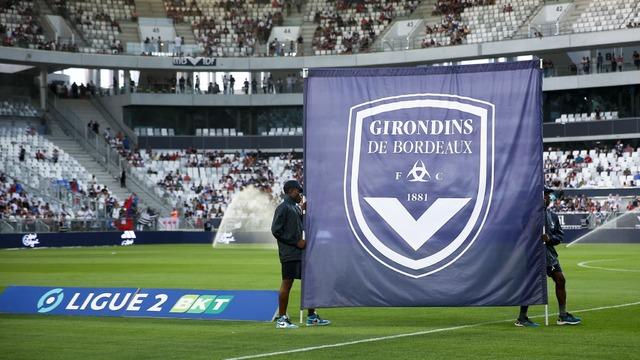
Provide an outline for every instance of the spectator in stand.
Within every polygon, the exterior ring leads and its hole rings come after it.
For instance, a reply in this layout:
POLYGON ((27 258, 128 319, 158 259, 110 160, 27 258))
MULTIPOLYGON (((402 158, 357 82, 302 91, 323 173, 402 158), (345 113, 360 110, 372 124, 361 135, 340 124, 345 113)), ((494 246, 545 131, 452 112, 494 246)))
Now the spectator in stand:
POLYGON ((634 64, 637 70, 640 70, 640 53, 636 50, 634 50, 632 56, 634 64))
POLYGON ((154 222, 154 220, 159 216, 150 208, 146 208, 142 213, 138 219, 136 230, 139 231, 149 230, 152 226, 154 222))
MULTIPOLYGON (((297 39, 297 45, 296 52, 297 56, 304 56, 304 40, 301 34, 297 39)), ((300 1, 302 0, 297 0, 300 1)))
POLYGON ((120 180, 120 184, 121 188, 126 188, 126 170, 123 168, 121 172, 120 180))
POLYGON ((223 86, 223 94, 228 94, 229 92, 229 79, 226 74, 224 75, 223 76, 223 80, 222 78, 223 86))
POLYGON ((590 61, 589 57, 583 57, 581 61, 582 69, 584 74, 589 74, 590 68, 590 61))
POLYGON ((243 91, 246 96, 249 92, 249 88, 250 84, 248 80, 248 79, 245 78, 243 85, 243 91))
POLYGON ((179 80, 179 89, 180 93, 185 93, 185 83, 186 81, 184 77, 185 76, 181 76, 179 80))
POLYGON ((624 57, 622 52, 620 52, 620 53, 616 59, 618 67, 618 71, 623 71, 624 63, 624 57))
POLYGON ((231 76, 230 74, 229 79, 229 94, 234 94, 235 86, 235 79, 232 74, 231 76))
POLYGON ((615 146, 615 150, 617 158, 618 157, 622 157, 623 155, 624 149, 624 145, 621 140, 618 140, 615 146))
POLYGON ((174 56, 182 56, 182 38, 176 34, 176 36, 174 40, 174 56))

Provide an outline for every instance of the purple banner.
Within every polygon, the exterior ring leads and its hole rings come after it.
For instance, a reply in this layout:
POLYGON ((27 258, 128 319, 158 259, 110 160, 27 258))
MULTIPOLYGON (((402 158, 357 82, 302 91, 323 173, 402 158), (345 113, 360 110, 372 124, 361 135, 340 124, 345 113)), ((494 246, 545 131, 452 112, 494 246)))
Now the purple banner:
POLYGON ((374 306, 472 306, 541 304, 547 301, 544 247, 540 237, 543 226, 542 132, 541 73, 538 60, 525 62, 446 67, 373 69, 311 69, 305 84, 305 189, 308 203, 305 227, 307 246, 304 262, 303 307, 374 306))

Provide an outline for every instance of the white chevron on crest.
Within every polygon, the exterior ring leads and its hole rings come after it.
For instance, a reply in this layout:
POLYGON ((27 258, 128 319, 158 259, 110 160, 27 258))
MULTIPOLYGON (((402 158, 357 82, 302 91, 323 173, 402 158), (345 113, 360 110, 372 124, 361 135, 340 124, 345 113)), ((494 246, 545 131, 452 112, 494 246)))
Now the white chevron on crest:
POLYGON ((411 215, 400 201, 396 198, 374 197, 365 197, 364 200, 416 251, 421 247, 441 228, 469 202, 472 198, 438 198, 417 220, 411 215))

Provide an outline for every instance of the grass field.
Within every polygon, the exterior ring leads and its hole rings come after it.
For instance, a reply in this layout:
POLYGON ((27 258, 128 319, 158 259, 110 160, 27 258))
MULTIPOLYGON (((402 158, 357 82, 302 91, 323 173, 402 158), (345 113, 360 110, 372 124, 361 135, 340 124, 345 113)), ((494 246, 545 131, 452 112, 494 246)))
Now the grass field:
MULTIPOLYGON (((640 359, 640 245, 578 245, 559 249, 561 262, 568 281, 569 310, 583 318, 583 324, 572 327, 555 325, 533 329, 514 328, 513 321, 517 314, 517 308, 423 308, 329 309, 321 310, 322 316, 333 321, 330 327, 277 331, 272 323, 259 323, 155 319, 0 315, 0 358, 10 359, 222 359, 328 345, 336 346, 276 355, 271 358, 338 359, 572 359, 640 359)), ((215 249, 202 245, 139 246, 0 251, 0 287, 15 285, 228 289, 277 289, 279 285, 279 267, 276 250, 238 245, 215 249)), ((299 284, 295 286, 289 313, 296 319, 300 293, 299 284)), ((550 283, 550 309, 555 314, 557 306, 550 283)), ((543 313, 543 306, 534 306, 529 313, 535 316, 543 313)))

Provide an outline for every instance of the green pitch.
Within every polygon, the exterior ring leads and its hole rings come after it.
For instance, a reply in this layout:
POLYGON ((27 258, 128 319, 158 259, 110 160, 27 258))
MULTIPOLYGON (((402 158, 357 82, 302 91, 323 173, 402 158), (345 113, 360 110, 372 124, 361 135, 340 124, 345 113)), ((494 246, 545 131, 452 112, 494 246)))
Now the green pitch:
MULTIPOLYGON (((314 350, 277 355, 271 358, 322 359, 588 359, 640 359, 640 245, 578 245, 570 248, 559 247, 561 263, 567 277, 569 311, 583 318, 583 324, 572 327, 555 325, 534 329, 513 327, 518 308, 418 308, 326 309, 319 312, 334 323, 328 327, 277 331, 272 323, 259 323, 154 319, 0 315, 0 358, 13 359, 220 359, 306 348, 314 350), (322 345, 337 345, 333 347, 313 348, 322 345), (394 338, 388 336, 418 333, 394 338), (367 339, 372 341, 343 344, 367 339)), ((220 289, 277 289, 279 285, 279 267, 276 250, 238 245, 215 249, 203 245, 110 247, 0 251, 0 287, 15 285, 220 289)), ((289 310, 293 319, 298 319, 299 287, 297 282, 289 310)), ((550 311, 554 314, 557 310, 552 283, 549 283, 550 311)), ((544 314, 542 305, 530 308, 531 316, 544 314)))

